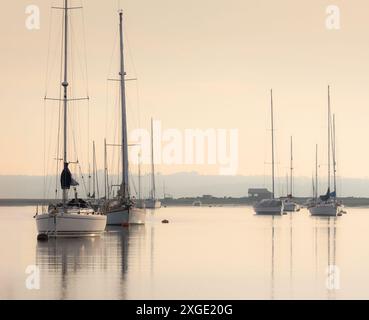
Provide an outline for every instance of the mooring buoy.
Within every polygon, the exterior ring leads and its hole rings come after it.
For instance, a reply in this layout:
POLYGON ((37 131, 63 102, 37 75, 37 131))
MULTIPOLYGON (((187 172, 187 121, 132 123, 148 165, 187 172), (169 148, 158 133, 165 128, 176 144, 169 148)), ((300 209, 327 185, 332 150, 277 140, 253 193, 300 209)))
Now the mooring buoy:
POLYGON ((37 236, 37 240, 40 241, 48 241, 49 238, 47 234, 40 234, 37 236))

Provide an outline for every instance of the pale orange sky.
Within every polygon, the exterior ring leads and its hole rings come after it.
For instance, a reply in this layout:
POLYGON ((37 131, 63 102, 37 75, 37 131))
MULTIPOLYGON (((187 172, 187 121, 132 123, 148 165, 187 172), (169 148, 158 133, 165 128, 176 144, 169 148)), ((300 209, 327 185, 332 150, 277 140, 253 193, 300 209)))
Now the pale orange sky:
MULTIPOLYGON (((124 11, 126 32, 139 81, 141 116, 141 124, 148 128, 151 115, 161 120, 165 128, 212 128, 239 129, 240 153, 238 174, 253 175, 268 173, 269 131, 269 90, 273 87, 275 96, 275 120, 279 174, 284 176, 288 163, 290 134, 295 138, 295 175, 310 176, 314 166, 314 150, 316 142, 321 145, 321 163, 326 164, 326 93, 328 84, 332 85, 332 106, 337 118, 337 150, 339 174, 346 177, 369 177, 369 152, 365 146, 369 131, 369 2, 364 0, 336 1, 281 0, 277 1, 253 0, 155 0, 121 0, 124 11), (341 13, 341 30, 329 31, 325 28, 326 7, 331 4, 339 6, 341 13)), ((45 81, 50 11, 50 6, 61 1, 32 0, 32 4, 39 5, 41 10, 41 30, 31 32, 25 28, 25 8, 29 1, 4 1, 0 23, 1 55, 0 72, 0 174, 23 174, 34 175, 43 173, 43 97, 45 90, 45 81)), ((88 0, 83 2, 86 27, 89 91, 91 98, 93 137, 98 143, 98 160, 102 163, 102 143, 105 136, 106 81, 112 52, 117 30, 117 1, 88 0)), ((158 166, 158 171, 165 173, 180 171, 196 171, 206 174, 218 173, 217 166, 158 166)), ((133 70, 131 60, 127 58, 127 71, 133 70)), ((129 99, 134 100, 135 90, 131 90, 129 99)))

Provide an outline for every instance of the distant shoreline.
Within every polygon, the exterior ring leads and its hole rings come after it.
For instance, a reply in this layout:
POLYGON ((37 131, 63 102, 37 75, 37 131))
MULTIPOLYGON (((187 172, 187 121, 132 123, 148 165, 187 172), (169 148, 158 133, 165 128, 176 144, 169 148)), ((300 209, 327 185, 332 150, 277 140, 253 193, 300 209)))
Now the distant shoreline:
MULTIPOLYGON (((257 200, 257 199, 246 197, 241 198, 225 197, 221 198, 213 197, 184 197, 182 198, 173 199, 171 198, 161 199, 162 205, 165 206, 192 206, 195 201, 200 201, 203 206, 249 206, 254 204, 257 200)), ((54 202, 54 200, 33 199, 0 199, 0 207, 17 207, 28 206, 47 205, 50 203, 54 202)), ((369 198, 345 197, 347 198, 338 198, 343 202, 345 206, 350 207, 369 207, 369 198)), ((300 204, 304 203, 310 198, 295 198, 294 200, 300 204)))

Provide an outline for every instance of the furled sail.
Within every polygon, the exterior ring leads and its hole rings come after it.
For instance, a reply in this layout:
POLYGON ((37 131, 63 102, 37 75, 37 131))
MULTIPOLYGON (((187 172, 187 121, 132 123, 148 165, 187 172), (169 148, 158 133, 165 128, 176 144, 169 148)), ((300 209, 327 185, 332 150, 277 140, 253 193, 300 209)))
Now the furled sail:
POLYGON ((320 196, 320 198, 322 201, 326 201, 329 200, 331 195, 330 188, 328 188, 327 193, 324 195, 320 196))
POLYGON ((72 175, 68 167, 69 164, 68 163, 64 163, 64 169, 61 175, 61 186, 62 190, 69 190, 71 186, 77 186, 79 185, 77 181, 73 179, 72 175))

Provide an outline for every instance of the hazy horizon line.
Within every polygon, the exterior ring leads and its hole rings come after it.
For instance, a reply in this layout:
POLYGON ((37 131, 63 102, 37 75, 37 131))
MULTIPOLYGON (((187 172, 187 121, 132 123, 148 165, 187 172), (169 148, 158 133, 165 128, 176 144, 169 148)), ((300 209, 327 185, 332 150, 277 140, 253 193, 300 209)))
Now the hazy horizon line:
MULTIPOLYGON (((158 197, 161 197, 164 193, 176 197, 196 196, 206 194, 217 196, 243 197, 248 195, 249 188, 265 188, 271 191, 271 177, 268 175, 239 175, 235 176, 205 175, 194 171, 192 172, 179 172, 171 174, 164 174, 160 173, 156 174, 156 192, 158 197)), ((56 188, 59 190, 58 176, 54 175, 45 176, 39 175, 0 175, 0 198, 36 198, 53 197, 56 188)), ((369 178, 364 177, 356 178, 351 178, 339 177, 337 180, 337 195, 340 197, 369 197, 369 178)), ((295 176, 293 186, 293 195, 297 197, 308 197, 313 195, 312 177, 295 176)), ((284 196, 290 193, 291 187, 287 185, 286 177, 281 177, 277 176, 275 186, 275 192, 276 196, 284 196)), ((80 184, 79 193, 84 196, 93 189, 91 181, 88 177, 88 174, 77 175, 76 179, 80 184)), ((146 195, 150 193, 151 185, 150 173, 141 176, 142 195, 146 195)), ((325 194, 327 191, 327 177, 322 177, 318 182, 318 190, 319 194, 325 194)), ((98 171, 98 176, 99 186, 98 190, 100 195, 105 194, 103 171, 98 171)), ((132 191, 136 193, 138 182, 138 176, 132 173, 130 182, 132 187, 132 191)), ((110 174, 109 185, 119 184, 119 176, 110 174)))
MULTIPOLYGON (((180 171, 176 172, 167 174, 160 172, 155 173, 155 176, 163 176, 186 175, 196 175, 204 177, 217 177, 222 178, 243 177, 266 178, 272 178, 272 175, 268 174, 264 175, 265 174, 242 174, 230 175, 208 174, 203 174, 197 171, 180 171)), ((0 174, 0 177, 32 177, 36 178, 49 177, 55 177, 55 174, 49 174, 45 175, 39 174, 25 174, 22 173, 18 174, 0 174)), ((356 180, 369 180, 369 176, 367 177, 363 177, 345 176, 337 175, 337 180, 343 179, 356 180)), ((304 175, 296 175, 293 179, 308 179, 311 181, 313 177, 304 175)), ((275 179, 286 179, 286 175, 275 175, 275 179)), ((327 179, 327 175, 322 175, 319 180, 323 181, 327 179)), ((102 169, 97 171, 98 174, 104 174, 104 170, 102 169)), ((147 172, 142 174, 142 176, 149 176, 152 174, 147 172)), ((90 174, 87 172, 82 172, 82 176, 87 176, 90 174)), ((131 176, 138 176, 138 173, 132 173, 131 176)), ((117 176, 117 174, 110 174, 110 176, 117 176)), ((75 176, 81 176, 79 174, 75 176)))

